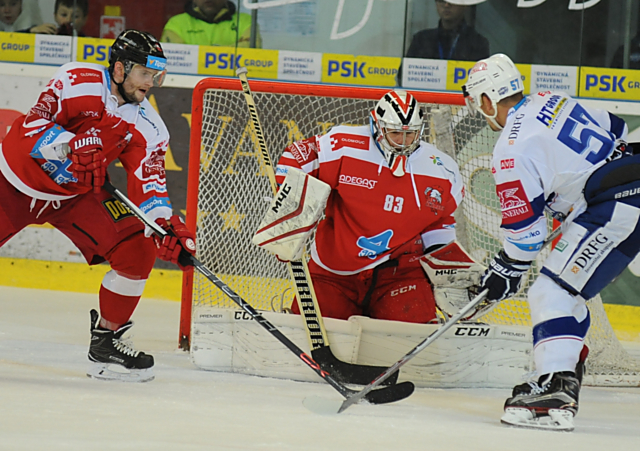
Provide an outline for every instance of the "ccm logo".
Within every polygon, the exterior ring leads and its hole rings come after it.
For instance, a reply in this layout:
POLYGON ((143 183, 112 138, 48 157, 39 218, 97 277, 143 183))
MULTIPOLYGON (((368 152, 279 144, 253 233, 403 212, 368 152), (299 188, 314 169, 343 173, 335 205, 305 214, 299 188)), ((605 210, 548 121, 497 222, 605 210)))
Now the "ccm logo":
POLYGON ((490 331, 490 327, 458 327, 453 335, 460 336, 483 337, 487 337, 490 331))
POLYGON ((417 289, 417 285, 410 285, 394 290, 390 291, 391 296, 396 296, 400 294, 403 294, 417 289))
POLYGON ((253 319, 251 315, 248 313, 244 311, 235 311, 234 314, 234 319, 237 320, 251 320, 253 319))

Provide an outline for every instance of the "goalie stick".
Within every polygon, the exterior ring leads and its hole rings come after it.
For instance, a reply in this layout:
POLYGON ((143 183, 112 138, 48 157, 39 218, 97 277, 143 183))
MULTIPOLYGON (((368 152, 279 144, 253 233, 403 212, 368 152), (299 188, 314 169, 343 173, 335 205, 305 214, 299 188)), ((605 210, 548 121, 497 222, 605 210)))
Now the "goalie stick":
MULTIPOLYGON (((318 302, 313 287, 306 260, 304 256, 300 261, 292 261, 288 263, 289 271, 296 288, 296 297, 306 329, 312 357, 324 368, 331 372, 340 382, 366 385, 387 368, 380 366, 371 366, 348 363, 337 359, 331 350, 327 333, 322 318, 318 302)), ((273 168, 253 97, 247 77, 248 70, 244 67, 239 67, 236 72, 241 82, 246 103, 248 107, 252 124, 267 173, 273 194, 277 194, 277 185, 273 168)), ((395 384, 399 374, 397 372, 385 379, 387 384, 395 384)))
MULTIPOLYGON (((290 350, 303 362, 344 397, 346 398, 359 393, 346 387, 329 372, 323 369, 317 362, 298 347, 277 328, 245 301, 195 257, 182 249, 179 258, 181 265, 191 265, 210 281, 261 325, 267 331, 290 350)), ((367 401, 373 404, 381 404, 399 401, 411 395, 416 387, 410 381, 397 384, 374 391, 369 390, 366 397, 367 401)), ((129 199, 108 181, 103 186, 106 191, 119 200, 143 223, 152 230, 154 234, 163 237, 170 234, 149 218, 129 199)))

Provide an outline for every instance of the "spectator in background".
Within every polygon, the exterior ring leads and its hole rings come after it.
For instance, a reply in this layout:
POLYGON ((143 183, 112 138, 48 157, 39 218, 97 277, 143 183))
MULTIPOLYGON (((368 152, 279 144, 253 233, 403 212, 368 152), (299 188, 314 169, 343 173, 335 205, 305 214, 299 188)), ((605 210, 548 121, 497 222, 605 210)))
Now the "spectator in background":
POLYGON ((472 27, 466 23, 465 16, 468 6, 464 6, 464 0, 435 0, 436 7, 440 20, 437 28, 421 30, 414 35, 406 56, 413 58, 440 59, 466 61, 476 61, 488 57, 490 53, 488 40, 472 27))
POLYGON ((42 24, 42 20, 37 1, 33 0, 23 8, 23 0, 0 0, 0 31, 9 32, 40 33, 38 34, 55 34, 57 30, 57 26, 53 24, 42 24))
MULTIPOLYGON (((244 13, 237 13, 235 4, 226 0, 190 0, 185 7, 185 12, 169 19, 162 33, 161 41, 165 42, 198 45, 235 46, 242 47, 249 47, 251 34, 251 15, 244 13)), ((256 47, 261 48, 261 40, 257 29, 256 32, 256 47)))
MULTIPOLYGON (((640 69, 640 28, 635 37, 630 41, 629 60, 628 69, 640 69)), ((616 51, 612 60, 611 67, 614 68, 624 68, 624 45, 621 45, 616 51)))
POLYGON ((54 11, 54 18, 58 26, 57 35, 74 35, 74 30, 78 36, 85 36, 81 31, 87 21, 88 11, 88 0, 56 0, 54 11))

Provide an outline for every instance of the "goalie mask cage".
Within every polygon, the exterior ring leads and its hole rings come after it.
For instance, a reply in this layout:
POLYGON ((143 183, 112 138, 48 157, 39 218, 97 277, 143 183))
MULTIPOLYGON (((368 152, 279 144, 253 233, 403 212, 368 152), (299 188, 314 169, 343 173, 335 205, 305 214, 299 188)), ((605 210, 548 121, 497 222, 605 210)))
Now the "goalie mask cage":
MULTIPOLYGON (((198 83, 193 93, 187 208, 187 226, 196 232, 198 258, 246 301, 258 310, 279 311, 291 304, 295 291, 290 281, 287 266, 265 251, 252 244, 251 239, 268 205, 272 192, 253 129, 239 79, 207 78, 198 83)), ((463 105, 463 97, 457 94, 426 92, 412 92, 423 108, 426 123, 423 138, 455 158, 460 168, 466 190, 465 199, 456 214, 458 239, 474 258, 485 265, 501 247, 500 208, 491 171, 491 154, 498 135, 490 130, 481 116, 470 117, 463 105)), ((333 125, 344 124, 360 125, 368 123, 368 114, 387 89, 379 88, 344 87, 277 82, 251 81, 251 87, 271 159, 275 166, 285 147, 294 141, 327 132, 333 125)), ((588 302, 592 320, 587 340, 590 350, 585 383, 600 385, 640 385, 640 364, 627 353, 617 339, 604 311, 601 300, 598 296, 588 302)), ((184 274, 180 327, 180 347, 188 350, 193 308, 202 305, 233 308, 236 304, 200 274, 189 271, 184 274)), ((531 326, 526 294, 548 252, 548 247, 533 264, 522 290, 513 299, 504 301, 481 321, 492 324, 531 326)))

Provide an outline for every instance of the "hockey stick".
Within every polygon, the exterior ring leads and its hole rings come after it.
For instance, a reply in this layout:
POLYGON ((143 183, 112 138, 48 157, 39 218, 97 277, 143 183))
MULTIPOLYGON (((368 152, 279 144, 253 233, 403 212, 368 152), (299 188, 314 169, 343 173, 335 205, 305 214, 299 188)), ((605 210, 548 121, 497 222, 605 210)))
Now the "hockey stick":
MULTIPOLYGON (((382 383, 392 373, 396 371, 432 343, 460 320, 466 316, 483 301, 489 290, 485 289, 473 299, 455 315, 444 324, 416 346, 364 388, 364 389, 349 397, 342 403, 336 413, 340 413, 366 396, 372 390, 382 383)), ((552 231, 542 245, 542 249, 554 241, 553 240, 559 236, 562 228, 558 227, 552 231)))
MULTIPOLYGON (((306 328, 312 356, 322 367, 334 374, 336 378, 344 383, 366 385, 387 368, 380 366, 371 366, 348 363, 337 359, 331 350, 328 337, 305 258, 304 257, 299 261, 291 261, 288 265, 291 277, 296 287, 296 297, 306 328)), ((244 67, 239 67, 236 72, 240 80, 263 162, 266 168, 273 194, 277 194, 277 185, 273 167, 257 112, 256 104, 253 98, 247 77, 248 70, 244 67)), ((393 384, 397 382, 398 372, 385 379, 388 384, 393 384)))
MULTIPOLYGON (((254 319, 266 330, 289 349, 303 362, 344 397, 346 398, 359 392, 346 387, 302 350, 298 347, 278 329, 245 301, 195 257, 182 249, 179 259, 181 265, 191 265, 215 285, 254 319)), ((389 403, 401 400, 411 395, 416 387, 410 382, 405 382, 370 392, 366 399, 373 404, 389 403)), ((150 219, 129 199, 108 181, 104 185, 105 190, 123 203, 131 212, 157 235, 163 237, 170 234, 156 223, 150 219)))
POLYGON ((478 305, 484 300, 484 299, 489 290, 485 290, 479 294, 462 309, 448 321, 426 338, 380 375, 362 390, 344 400, 336 413, 341 413, 349 407, 365 397, 374 389, 379 385, 383 383, 386 378, 392 373, 400 369, 405 364, 427 347, 459 321, 461 319, 465 317, 478 305))

